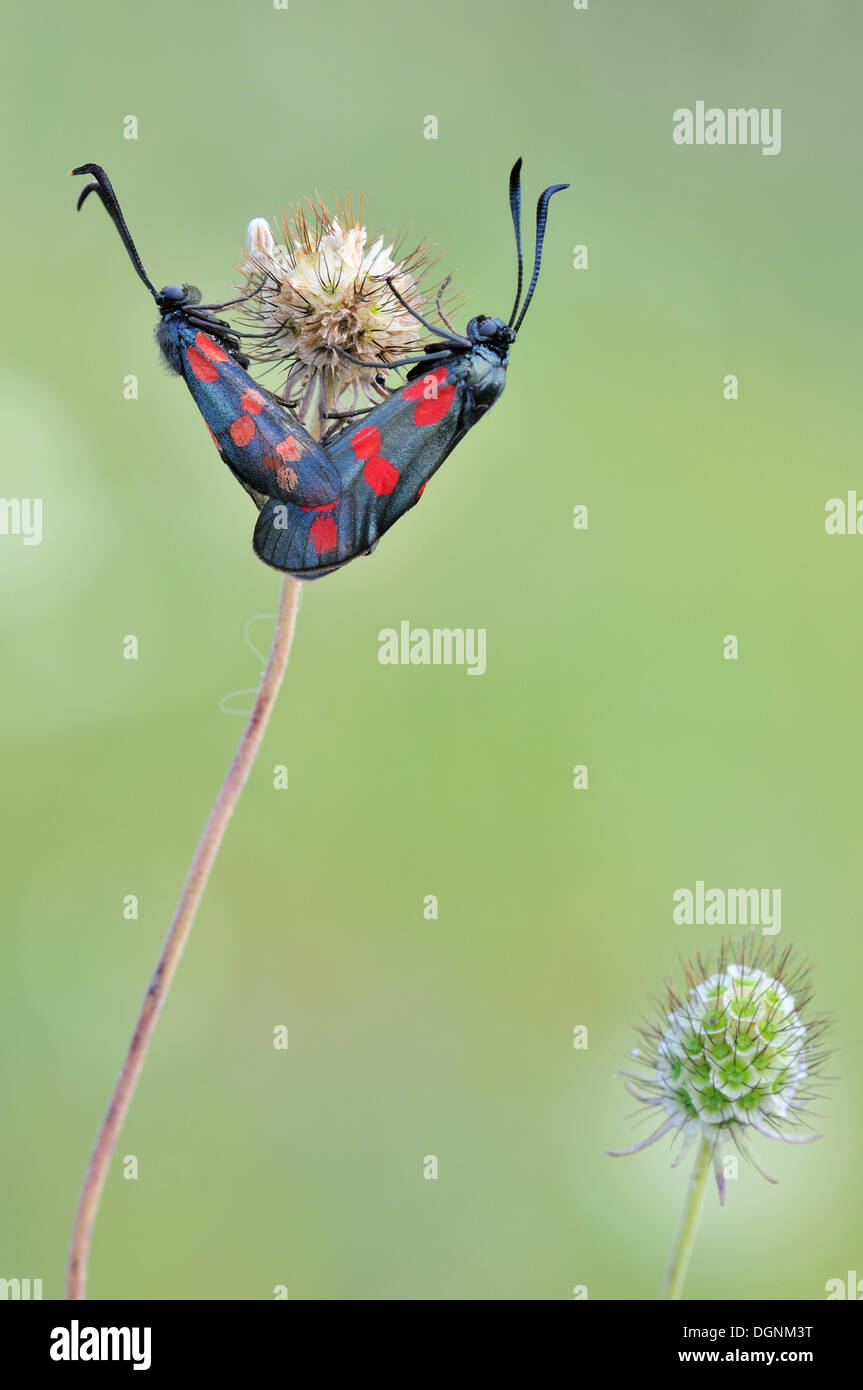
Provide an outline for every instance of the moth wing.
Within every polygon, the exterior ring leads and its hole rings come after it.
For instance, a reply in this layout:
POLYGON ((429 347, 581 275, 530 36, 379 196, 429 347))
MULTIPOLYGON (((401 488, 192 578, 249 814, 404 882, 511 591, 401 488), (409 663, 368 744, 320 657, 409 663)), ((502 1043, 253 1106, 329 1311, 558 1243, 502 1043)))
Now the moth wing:
POLYGON ((367 519, 364 529, 366 541, 356 553, 363 553, 370 540, 376 540, 415 502, 428 479, 436 472, 472 424, 465 385, 458 375, 442 366, 418 375, 371 412, 362 423, 350 426, 326 441, 327 452, 340 473, 343 497, 351 492, 355 498, 358 515, 367 519))
POLYGON ((309 579, 323 577, 362 552, 352 550, 348 539, 355 534, 356 522, 354 498, 343 494, 335 504, 316 507, 302 507, 269 499, 262 508, 255 527, 253 545, 256 554, 266 563, 277 569, 309 579))
POLYGON ((410 381, 360 421, 355 421, 325 440, 326 453, 339 474, 341 492, 336 504, 310 508, 272 500, 263 506, 254 533, 254 551, 268 564, 309 579, 319 577, 369 551, 396 520, 415 504, 425 484, 467 431, 474 419, 467 388, 458 374, 440 366, 410 381))
POLYGON ((341 487, 338 471, 325 450, 284 407, 267 395, 219 343, 203 332, 181 322, 179 329, 181 371, 222 457, 243 486, 252 492, 302 506, 316 506, 336 500, 341 487))

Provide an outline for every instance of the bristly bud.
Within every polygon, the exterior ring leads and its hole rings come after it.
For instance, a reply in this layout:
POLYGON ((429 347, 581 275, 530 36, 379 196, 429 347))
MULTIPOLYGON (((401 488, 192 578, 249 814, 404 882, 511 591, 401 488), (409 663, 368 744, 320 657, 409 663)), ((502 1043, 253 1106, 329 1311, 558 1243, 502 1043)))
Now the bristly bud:
POLYGON ((334 406, 353 410, 367 403, 376 404, 390 395, 384 380, 387 364, 421 349, 425 330, 389 289, 387 277, 407 304, 421 313, 427 304, 421 284, 430 262, 425 246, 397 260, 392 246, 379 237, 371 241, 361 213, 356 217, 350 199, 338 205, 334 217, 318 199, 283 216, 280 241, 276 240, 266 219, 256 218, 248 225, 248 257, 242 268, 250 294, 245 309, 258 335, 248 352, 254 361, 287 366, 283 395, 301 419, 308 415, 314 402, 321 417, 334 406), (369 368, 352 363, 343 353, 374 362, 369 368))
POLYGON ((820 1136, 806 1127, 805 1114, 815 1095, 814 1084, 828 1053, 821 1046, 828 1021, 824 1016, 810 1017, 809 968, 795 961, 791 947, 782 949, 745 940, 723 944, 712 967, 699 956, 685 968, 687 991, 683 997, 669 985, 658 1021, 638 1030, 645 1044, 631 1053, 643 1069, 640 1074, 626 1073, 628 1091, 646 1106, 664 1112, 665 1120, 645 1140, 625 1150, 611 1152, 618 1156, 639 1151, 671 1131, 682 1146, 673 1163, 676 1167, 697 1137, 705 1138, 713 1148, 714 1170, 722 1203, 726 1193, 721 1154, 730 1142, 770 1181, 776 1181, 752 1153, 748 1143, 753 1134, 802 1144, 820 1136))

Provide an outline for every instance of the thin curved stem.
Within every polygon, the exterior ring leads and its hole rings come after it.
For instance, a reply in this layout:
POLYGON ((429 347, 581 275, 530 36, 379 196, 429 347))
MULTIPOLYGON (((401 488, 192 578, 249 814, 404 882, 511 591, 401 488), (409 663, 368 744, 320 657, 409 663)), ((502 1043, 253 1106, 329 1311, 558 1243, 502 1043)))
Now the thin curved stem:
POLYGON ((95 1143, 81 1189, 69 1247, 66 1286, 67 1300, 85 1299, 89 1249, 94 1223, 114 1149, 133 1097, 162 1006, 170 988, 212 868, 232 814, 254 762, 287 666, 295 627, 301 582, 287 574, 282 585, 275 631, 268 662, 243 735, 202 834, 138 1016, 129 1047, 95 1143))
POLYGON ((665 1276, 662 1298, 666 1300, 679 1300, 700 1220, 704 1197, 712 1167, 713 1148, 706 1138, 701 1137, 690 1181, 686 1202, 665 1276))

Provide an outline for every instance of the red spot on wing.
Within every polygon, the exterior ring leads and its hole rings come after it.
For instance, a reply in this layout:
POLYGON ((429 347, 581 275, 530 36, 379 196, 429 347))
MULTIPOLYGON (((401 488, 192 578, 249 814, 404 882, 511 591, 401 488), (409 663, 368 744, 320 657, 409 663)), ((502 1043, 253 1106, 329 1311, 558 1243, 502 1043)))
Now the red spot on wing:
POLYGON ((413 413, 414 422, 418 426, 424 426, 436 423, 442 419, 448 413, 455 394, 455 388, 451 385, 447 385, 440 389, 436 397, 420 400, 415 407, 413 413))
POLYGON ((305 512, 325 512, 330 510, 335 507, 339 499, 337 498, 323 504, 313 505, 305 505, 300 508, 305 512))
POLYGON ((377 455, 368 459, 363 470, 363 475, 365 480, 377 495, 387 495, 393 491, 399 479, 398 469, 386 458, 377 455))
POLYGON ((434 382, 436 390, 442 384, 446 377, 446 367, 440 367, 434 371, 423 375, 416 380, 403 391, 403 398, 407 400, 418 400, 423 398, 424 394, 434 382))
POLYGON ((237 446, 246 446, 254 436, 256 427, 250 416, 243 414, 231 423, 229 431, 232 439, 237 446))
POLYGON ((211 338, 199 330, 195 338, 195 346, 202 354, 213 362, 221 362, 229 360, 229 354, 211 338))
POLYGON ((375 426, 366 425, 351 436, 351 446, 358 460, 366 460, 377 454, 381 445, 381 438, 380 431, 375 426))
POLYGON ((336 549, 338 542, 338 533, 336 523, 332 516, 319 516, 313 522, 309 531, 309 538, 318 554, 336 549))
POLYGON ((417 492, 416 496, 416 500, 419 500, 423 493, 427 485, 427 481, 420 486, 417 492))
POLYGON ((278 443, 275 447, 275 452, 282 458, 291 461, 295 461, 300 458, 302 451, 300 445, 293 436, 289 436, 278 443))
POLYGON ((248 389, 241 395, 241 405, 244 411, 250 414, 259 414, 263 409, 265 401, 261 393, 256 390, 248 389))
POLYGON ((186 349, 186 355, 189 366, 195 377, 202 382, 211 383, 219 379, 219 370, 211 361, 196 348, 189 345, 186 349))
POLYGON ((448 412, 455 395, 455 388, 446 381, 446 367, 440 367, 433 372, 430 372, 419 378, 404 390, 403 399, 417 402, 413 412, 414 423, 418 426, 425 426, 439 422, 448 412))

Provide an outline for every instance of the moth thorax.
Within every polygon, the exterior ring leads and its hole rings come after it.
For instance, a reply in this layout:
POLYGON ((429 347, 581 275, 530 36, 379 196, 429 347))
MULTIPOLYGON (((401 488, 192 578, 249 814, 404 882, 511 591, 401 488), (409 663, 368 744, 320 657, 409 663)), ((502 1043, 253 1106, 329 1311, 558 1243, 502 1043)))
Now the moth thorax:
POLYGON ((506 381, 506 366, 494 350, 477 344, 467 356, 466 378, 471 388, 475 401, 487 408, 496 401, 503 391, 506 381))

